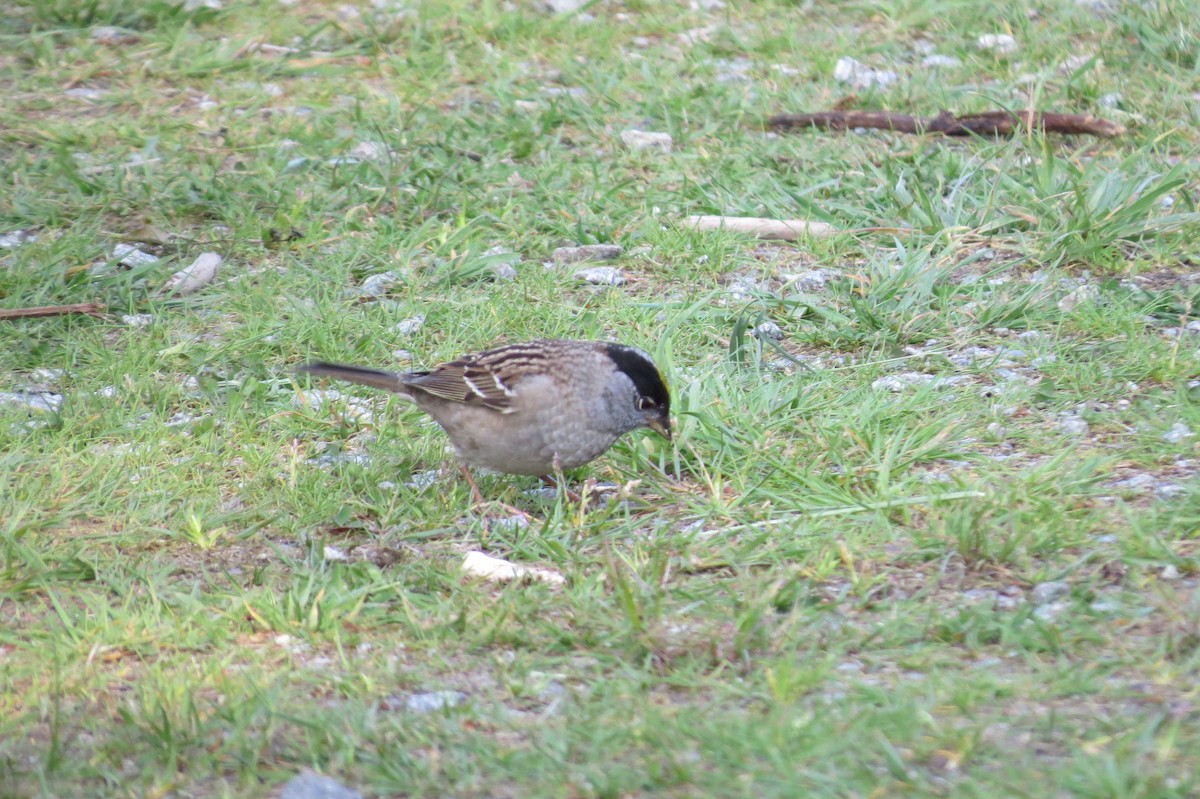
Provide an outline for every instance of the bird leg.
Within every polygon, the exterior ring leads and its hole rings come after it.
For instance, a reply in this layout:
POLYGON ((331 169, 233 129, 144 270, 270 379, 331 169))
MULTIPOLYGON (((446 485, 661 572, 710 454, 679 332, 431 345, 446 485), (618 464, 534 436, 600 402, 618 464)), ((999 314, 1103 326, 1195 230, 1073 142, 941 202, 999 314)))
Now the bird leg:
POLYGON ((469 486, 474 500, 477 505, 482 505, 487 503, 478 488, 468 468, 465 463, 460 463, 460 470, 462 474, 469 486))
MULTIPOLYGON (((479 490, 468 468, 465 463, 460 463, 460 470, 471 490, 473 499, 476 506, 487 506, 488 502, 479 490)), ((502 502, 494 502, 512 516, 523 520, 526 525, 531 525, 533 520, 529 514, 515 507, 502 502)), ((485 514, 484 523, 490 528, 489 519, 485 514)))
POLYGON ((549 487, 563 492, 572 502, 579 503, 583 502, 583 497, 568 487, 562 473, 561 469, 557 469, 554 475, 549 474, 541 476, 539 479, 549 487))

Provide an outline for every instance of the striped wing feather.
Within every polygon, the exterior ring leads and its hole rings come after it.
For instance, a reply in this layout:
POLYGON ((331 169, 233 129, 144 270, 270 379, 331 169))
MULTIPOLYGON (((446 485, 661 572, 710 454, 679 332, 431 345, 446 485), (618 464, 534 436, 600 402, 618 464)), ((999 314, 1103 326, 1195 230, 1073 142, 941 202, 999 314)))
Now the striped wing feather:
POLYGON ((517 344, 463 357, 441 365, 429 372, 406 375, 405 385, 448 401, 482 405, 504 413, 512 412, 513 387, 523 375, 543 371, 544 351, 526 344, 517 344))

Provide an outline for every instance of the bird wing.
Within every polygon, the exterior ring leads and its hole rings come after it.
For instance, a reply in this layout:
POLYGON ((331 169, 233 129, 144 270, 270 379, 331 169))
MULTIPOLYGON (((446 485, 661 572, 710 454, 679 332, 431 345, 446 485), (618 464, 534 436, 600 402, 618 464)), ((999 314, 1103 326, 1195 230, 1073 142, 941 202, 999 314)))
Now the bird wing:
POLYGON ((510 348, 496 350, 464 356, 441 365, 430 371, 421 373, 411 373, 405 376, 405 384, 414 389, 449 401, 488 407, 503 413, 513 412, 512 400, 515 395, 513 385, 528 369, 519 368, 519 363, 503 356, 503 351, 510 348))

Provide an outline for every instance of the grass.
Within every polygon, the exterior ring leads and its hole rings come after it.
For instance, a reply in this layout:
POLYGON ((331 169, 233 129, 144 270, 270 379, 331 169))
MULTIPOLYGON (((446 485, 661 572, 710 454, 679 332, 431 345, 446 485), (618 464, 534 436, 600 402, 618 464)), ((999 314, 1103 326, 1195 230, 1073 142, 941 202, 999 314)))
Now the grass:
POLYGON ((18 2, 0 21, 0 79, 9 108, 0 123, 0 235, 23 230, 34 238, 0 251, 0 308, 102 300, 111 315, 0 322, 0 392, 61 395, 57 409, 0 403, 0 796, 266 796, 307 767, 373 796, 961 796, 1182 797, 1196 795, 1200 492, 1195 488, 1200 422, 1197 258, 1197 19, 1179 3, 1011 2, 987 14, 965 0, 731 4, 599 3, 567 16, 496 2, 222 4, 18 2), (617 485, 623 501, 591 506, 531 493, 532 479, 481 476, 483 493, 530 513, 531 527, 486 525, 455 473, 440 430, 410 407, 369 391, 300 403, 292 368, 311 357, 387 366, 408 350, 415 369, 494 342, 545 336, 616 338, 650 349, 669 374, 677 418, 675 444, 635 434, 573 477, 617 485), (844 104, 925 114, 1012 106, 1100 114, 1130 127, 1119 140, 1047 137, 955 141, 878 133, 765 134, 761 119, 844 104), (691 212, 823 219, 845 232, 792 245, 684 230, 674 220, 691 212), (594 288, 545 263, 557 245, 621 243, 627 286, 594 288), (459 565, 469 549, 561 572, 567 584, 492 585, 463 579, 459 565), (216 282, 188 298, 164 298, 158 287, 206 250, 224 257, 216 282), (898 84, 854 93, 831 77, 842 55, 901 73, 898 84), (671 133, 672 153, 628 151, 619 132, 634 127, 671 133), (411 695, 458 690, 466 701, 431 713, 408 710, 411 695), (1011 32, 1021 48, 1008 56, 976 48, 977 36, 1011 32), (111 254, 120 242, 160 257, 128 269, 111 254), (925 70, 921 41, 963 65, 925 70), (384 296, 362 297, 363 280, 396 272, 384 296), (767 320, 780 326, 780 341, 750 332, 767 320), (517 264, 515 281, 493 276, 499 261, 517 264), (825 285, 794 278, 819 268, 825 285))

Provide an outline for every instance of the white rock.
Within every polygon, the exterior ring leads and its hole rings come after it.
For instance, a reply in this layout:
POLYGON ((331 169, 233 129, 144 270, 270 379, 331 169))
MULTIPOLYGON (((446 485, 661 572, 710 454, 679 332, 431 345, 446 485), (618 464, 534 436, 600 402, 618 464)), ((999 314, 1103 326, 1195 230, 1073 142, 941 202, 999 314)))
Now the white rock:
POLYGON ((829 276, 824 270, 817 269, 799 273, 784 274, 780 276, 788 283, 805 292, 819 292, 824 290, 829 276))
POLYGON ((1015 52, 1019 48, 1015 38, 1007 34, 985 34, 978 37, 977 41, 977 45, 980 49, 992 51, 1006 54, 1015 52))
POLYGON ((625 146, 633 150, 657 149, 666 152, 671 152, 673 145, 672 138, 669 133, 644 131, 629 128, 621 133, 621 139, 625 146))
POLYGON ((325 560, 330 561, 344 562, 349 559, 346 553, 337 547, 326 545, 323 549, 323 555, 325 560))
POLYGON ((419 314, 402 321, 393 326, 392 330, 399 335, 409 336, 414 335, 421 330, 425 322, 426 318, 426 314, 419 314))
POLYGON ((126 314, 120 316, 121 321, 126 325, 131 327, 140 328, 148 326, 154 322, 154 316, 149 314, 126 314))
POLYGON ((1077 417, 1070 417, 1063 420, 1059 423, 1059 429, 1063 432, 1069 435, 1078 436, 1086 435, 1089 430, 1089 426, 1088 422, 1077 417))
POLYGON ((930 383, 934 380, 934 376, 928 374, 913 372, 900 373, 902 374, 884 376, 873 381, 872 388, 878 390, 882 389, 893 392, 900 392, 914 386, 924 385, 930 383))
POLYGON ((430 692, 413 694, 407 697, 405 705, 407 711, 413 713, 426 713, 438 711, 457 706, 467 699, 466 695, 458 691, 436 691, 430 692))
POLYGON ((955 68, 962 65, 961 60, 956 57, 938 54, 933 54, 924 58, 921 65, 927 68, 955 68))
POLYGON ((1179 443, 1195 435, 1185 423, 1181 422, 1174 423, 1169 431, 1163 435, 1163 439, 1170 443, 1179 443))
POLYGON ((28 412, 46 412, 57 413, 61 407, 65 397, 61 394, 50 392, 0 392, 0 405, 22 409, 28 412))
POLYGON ((1053 622, 1067 610, 1068 604, 1064 602, 1054 602, 1040 606, 1034 611, 1033 616, 1042 621, 1049 622, 1053 622))
POLYGON ((360 295, 370 297, 378 297, 386 294, 391 286, 404 280, 407 276, 399 271, 394 270, 367 276, 360 285, 359 289, 360 295))
POLYGON ((625 284, 627 279, 618 268, 607 266, 597 266, 579 270, 574 273, 574 277, 591 284, 617 286, 625 284))
POLYGON ((11 249, 20 246, 25 243, 35 241, 37 237, 24 230, 17 230, 6 234, 0 235, 0 249, 11 249))
POLYGON ((517 580, 541 581, 553 585, 561 585, 565 583, 565 578, 557 572, 544 568, 519 565, 503 559, 491 557, 480 551, 472 551, 467 554, 462 566, 462 571, 466 576, 485 580, 491 582, 509 582, 517 580))
POLYGON ((207 252, 197 257, 190 266, 177 272, 169 278, 163 286, 162 293, 177 296, 184 296, 194 293, 208 284, 215 278, 217 270, 223 260, 221 256, 215 253, 207 252))
POLYGON ((850 84, 856 88, 864 89, 874 87, 882 88, 896 82, 900 77, 894 70, 879 70, 866 65, 850 57, 843 57, 836 62, 834 72, 835 80, 850 84))
POLYGON ((1040 606, 1053 602, 1062 598, 1069 594, 1071 589, 1070 584, 1065 581, 1048 581, 1050 582, 1040 583, 1034 586, 1031 597, 1033 604, 1040 606))
POLYGON ((112 258, 122 265, 131 268, 153 264, 159 260, 157 256, 145 252, 131 245, 123 243, 117 243, 112 250, 112 258))
POLYGON ((424 490, 435 483, 439 475, 439 471, 435 469, 412 473, 410 479, 403 484, 409 488, 420 490, 424 490))
POLYGON ((750 330, 750 334, 756 338, 763 339, 782 340, 784 337, 784 333, 777 324, 772 321, 766 321, 756 326, 750 330))

